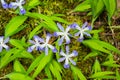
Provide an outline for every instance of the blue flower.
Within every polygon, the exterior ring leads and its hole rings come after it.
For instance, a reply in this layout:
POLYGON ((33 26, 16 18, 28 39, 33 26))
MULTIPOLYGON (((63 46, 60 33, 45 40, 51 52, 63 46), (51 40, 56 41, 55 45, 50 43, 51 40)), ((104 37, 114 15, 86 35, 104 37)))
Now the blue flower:
POLYGON ((5 44, 9 41, 9 37, 4 40, 4 36, 0 36, 0 52, 2 52, 2 49, 5 48, 7 50, 9 50, 9 46, 8 46, 5 44))
POLYGON ((15 10, 18 6, 20 10, 20 14, 25 14, 26 12, 26 11, 23 7, 22 5, 26 3, 25 2, 24 0, 16 0, 16 2, 11 2, 10 1, 9 8, 14 8, 15 10))
POLYGON ((72 57, 76 57, 78 54, 78 53, 75 49, 70 55, 69 52, 69 48, 70 47, 66 46, 66 55, 61 49, 60 54, 62 56, 64 56, 57 61, 60 62, 61 62, 65 60, 64 67, 65 68, 69 68, 70 66, 70 62, 74 65, 76 65, 76 61, 75 63, 72 59, 72 57))
POLYGON ((93 30, 92 29, 92 27, 91 26, 87 26, 88 24, 89 23, 85 22, 82 27, 83 28, 79 27, 79 25, 75 23, 71 25, 71 28, 79 30, 77 31, 79 32, 75 33, 75 36, 80 36, 78 39, 78 41, 82 42, 84 38, 84 35, 91 37, 91 36, 87 31, 93 30))
POLYGON ((64 39, 66 40, 66 44, 69 44, 70 42, 70 38, 68 37, 72 35, 69 33, 68 33, 70 29, 70 26, 67 27, 65 31, 61 24, 57 23, 58 28, 62 31, 60 32, 54 32, 54 36, 57 36, 55 37, 60 36, 61 36, 60 40, 59 41, 59 45, 61 45, 62 44, 64 39))
POLYGON ((43 40, 41 46, 42 49, 44 49, 46 55, 48 55, 49 47, 55 54, 57 51, 57 49, 53 46, 50 44, 49 45, 49 41, 52 35, 48 33, 47 32, 46 41, 43 40))
POLYGON ((33 44, 32 46, 28 47, 28 52, 31 52, 35 49, 39 51, 43 49, 41 49, 41 44, 40 43, 44 40, 39 37, 40 36, 35 35, 34 38, 34 40, 29 40, 30 43, 33 44))
POLYGON ((6 9, 8 8, 8 4, 3 0, 1 0, 2 6, 5 10, 6 9))

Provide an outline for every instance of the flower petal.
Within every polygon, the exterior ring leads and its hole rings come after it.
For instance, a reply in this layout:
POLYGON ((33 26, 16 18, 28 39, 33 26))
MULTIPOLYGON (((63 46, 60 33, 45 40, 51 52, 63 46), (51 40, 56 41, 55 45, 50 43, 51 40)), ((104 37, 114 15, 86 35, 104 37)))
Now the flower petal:
POLYGON ((80 32, 77 32, 77 34, 76 32, 74 36, 79 36, 80 34, 80 32))
POLYGON ((30 52, 34 51, 32 50, 31 47, 28 47, 27 51, 30 52))
POLYGON ((88 22, 86 22, 82 25, 82 29, 84 29, 88 24, 88 22))
POLYGON ((67 34, 70 29, 71 29, 70 26, 68 26, 65 31, 67 34))
POLYGON ((91 35, 89 33, 85 32, 83 32, 85 35, 91 37, 91 35))
POLYGON ((57 23, 58 28, 63 32, 64 32, 64 29, 60 23, 57 23))
POLYGON ((52 35, 49 33, 47 33, 46 39, 46 43, 49 43, 49 41, 52 35))
POLYGON ((61 45, 62 45, 64 38, 64 37, 63 35, 60 39, 58 44, 61 45))
POLYGON ((10 2, 9 7, 10 8, 16 9, 18 6, 19 5, 15 2, 10 2))
POLYGON ((1 45, 0 48, 0 52, 2 52, 3 47, 1 45))
POLYGON ((20 9, 20 14, 22 14, 22 15, 26 13, 26 10, 23 8, 20 9))
POLYGON ((69 26, 73 29, 74 29, 79 25, 76 23, 74 23, 69 26))
POLYGON ((78 52, 76 50, 72 50, 74 51, 68 56, 70 57, 74 57, 78 55, 78 52))
POLYGON ((9 50, 9 46, 8 46, 4 44, 3 47, 7 50, 9 50))
POLYGON ((66 69, 70 67, 70 65, 68 64, 64 64, 64 68, 66 68, 66 69))
POLYGON ((60 53, 60 55, 65 56, 67 55, 61 50, 60 53))
POLYGON ((9 37, 5 39, 4 42, 5 43, 7 43, 9 41, 9 37))
POLYGON ((65 57, 63 57, 59 59, 58 62, 61 62, 65 60, 65 57))
POLYGON ((80 42, 82 42, 84 38, 80 39, 79 37, 78 40, 80 42))
POLYGON ((66 46, 66 54, 69 54, 69 46, 66 46))
POLYGON ((48 55, 48 47, 46 45, 45 50, 45 55, 48 55))
POLYGON ((74 61, 70 58, 69 57, 70 62, 74 65, 76 65, 76 62, 74 61))
POLYGON ((70 42, 70 38, 67 36, 65 36, 66 42, 66 44, 69 44, 70 42))
POLYGON ((30 43, 32 44, 36 44, 33 40, 29 40, 30 43))
POLYGON ((4 36, 0 36, 0 42, 3 42, 4 36))

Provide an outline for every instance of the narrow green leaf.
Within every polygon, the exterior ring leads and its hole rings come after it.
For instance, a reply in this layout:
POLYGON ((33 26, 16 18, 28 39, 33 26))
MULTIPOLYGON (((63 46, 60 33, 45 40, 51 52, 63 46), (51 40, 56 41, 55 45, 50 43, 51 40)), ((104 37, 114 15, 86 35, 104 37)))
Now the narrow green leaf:
POLYGON ((32 77, 35 78, 42 70, 42 68, 43 70, 47 63, 49 63, 51 61, 53 54, 54 53, 50 52, 49 53, 46 57, 46 55, 40 60, 38 65, 35 71, 36 72, 34 72, 32 77))
POLYGON ((58 17, 54 16, 50 16, 50 18, 54 21, 56 21, 61 22, 65 24, 69 24, 65 19, 58 17))
POLYGON ((93 66, 93 71, 91 72, 98 73, 96 72, 101 72, 101 67, 99 62, 96 58, 96 60, 93 66))
POLYGON ((90 4, 90 0, 85 0, 85 1, 76 6, 76 8, 71 12, 78 12, 76 11, 80 12, 83 12, 91 8, 90 4))
POLYGON ((108 13, 108 24, 111 25, 111 19, 113 15, 114 14, 117 7, 117 0, 103 0, 104 3, 107 11, 108 13))
POLYGON ((119 50, 110 44, 106 42, 102 41, 100 41, 96 40, 96 42, 105 48, 111 51, 113 51, 119 54, 120 54, 120 50, 119 50))
POLYGON ((43 53, 39 55, 32 63, 29 67, 27 71, 27 75, 28 74, 34 70, 39 64, 39 63, 44 56, 44 53, 43 53))
POLYGON ((27 10, 29 10, 40 4, 40 0, 30 0, 27 7, 27 10))
POLYGON ((92 39, 90 40, 84 40, 82 43, 87 46, 95 50, 99 51, 110 54, 110 51, 107 50, 97 42, 99 42, 99 40, 92 39))
POLYGON ((5 65, 6 67, 6 63, 7 65, 10 61, 9 58, 10 58, 14 51, 16 51, 16 49, 14 48, 10 50, 8 50, 10 51, 6 53, 4 57, 1 58, 1 60, 0 69, 4 67, 5 65))
POLYGON ((58 31, 57 25, 56 24, 52 19, 45 15, 37 13, 31 13, 29 12, 25 14, 27 16, 38 19, 43 19, 46 24, 47 24, 48 28, 49 29, 54 31, 58 31))
POLYGON ((91 76, 89 77, 92 78, 99 78, 104 77, 115 73, 110 71, 109 71, 106 71, 102 72, 98 72, 94 74, 91 76))
POLYGON ((22 25, 27 18, 26 16, 17 16, 13 18, 12 18, 8 24, 6 25, 5 30, 5 37, 12 36, 14 33, 15 35, 16 30, 18 30, 19 26, 22 25))
POLYGON ((86 56, 85 57, 83 60, 86 60, 91 57, 94 57, 100 54, 96 51, 92 52, 91 52, 86 56))
POLYGON ((41 23, 33 29, 30 33, 29 36, 29 40, 35 35, 37 34, 37 30, 38 32, 42 27, 44 23, 41 23))
POLYGON ((26 73, 26 71, 22 65, 18 60, 15 60, 14 64, 14 68, 15 72, 26 73))
POLYGON ((93 16, 92 21, 92 26, 95 20, 96 20, 103 10, 104 8, 104 4, 102 0, 90 0, 91 2, 92 14, 93 15, 92 18, 93 16))
POLYGON ((49 68, 50 65, 48 63, 47 66, 45 68, 45 72, 46 74, 49 79, 52 79, 52 75, 49 68))
POLYGON ((30 77, 24 74, 20 73, 12 72, 12 73, 5 75, 5 77, 10 79, 11 80, 35 80, 30 77))
POLYGON ((58 80, 62 80, 62 78, 60 74, 59 70, 55 69, 57 68, 57 66, 56 66, 51 63, 50 65, 50 69, 52 73, 57 79, 58 80), (56 68, 55 68, 55 67, 56 67, 56 68))
POLYGON ((75 67, 71 65, 72 72, 78 76, 80 80, 87 80, 83 74, 82 74, 81 70, 76 67, 75 67))

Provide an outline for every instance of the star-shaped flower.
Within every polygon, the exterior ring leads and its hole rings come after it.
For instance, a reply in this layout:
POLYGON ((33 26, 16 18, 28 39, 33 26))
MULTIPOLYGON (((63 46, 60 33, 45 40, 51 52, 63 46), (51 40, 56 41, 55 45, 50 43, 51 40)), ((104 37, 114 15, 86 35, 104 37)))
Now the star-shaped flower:
POLYGON ((8 8, 8 4, 3 0, 1 0, 2 6, 5 10, 6 9, 8 8))
POLYGON ((70 38, 68 37, 72 35, 69 33, 68 33, 70 29, 70 26, 67 27, 65 31, 61 24, 57 23, 58 28, 62 31, 60 32, 54 32, 54 36, 57 36, 55 37, 60 36, 61 36, 60 40, 59 41, 59 45, 61 45, 62 44, 64 39, 66 40, 66 44, 69 44, 70 42, 70 38))
POLYGON ((85 22, 82 27, 83 28, 79 27, 79 25, 75 23, 71 25, 71 28, 77 29, 78 31, 79 32, 75 33, 75 36, 80 36, 78 39, 78 41, 82 42, 84 38, 84 35, 91 37, 91 36, 87 31, 93 30, 92 29, 92 27, 87 25, 89 24, 86 22, 85 22))
POLYGON ((34 38, 34 40, 29 40, 30 43, 33 44, 32 46, 28 47, 28 52, 31 52, 35 49, 39 51, 41 50, 41 44, 40 43, 44 40, 39 37, 40 36, 35 35, 34 38))
POLYGON ((70 47, 66 46, 66 53, 64 53, 61 49, 60 54, 62 56, 64 56, 57 61, 60 62, 61 62, 65 60, 64 67, 65 68, 69 68, 70 66, 70 62, 74 65, 76 65, 76 61, 75 63, 72 59, 72 57, 76 57, 78 54, 78 53, 75 49, 70 55, 69 52, 69 48, 70 47))
POLYGON ((49 47, 55 54, 57 51, 57 49, 53 46, 50 44, 49 45, 49 41, 52 35, 48 33, 47 34, 45 42, 43 39, 41 46, 42 49, 44 49, 46 55, 48 55, 49 47))
POLYGON ((26 12, 26 11, 23 7, 22 5, 26 3, 25 2, 24 0, 16 0, 16 2, 12 2, 9 4, 9 8, 14 8, 15 10, 18 6, 20 10, 20 14, 25 14, 26 12))
POLYGON ((4 36, 0 36, 0 52, 2 52, 2 49, 5 48, 7 50, 9 50, 9 46, 6 45, 6 44, 9 40, 9 38, 6 38, 4 41, 4 36))

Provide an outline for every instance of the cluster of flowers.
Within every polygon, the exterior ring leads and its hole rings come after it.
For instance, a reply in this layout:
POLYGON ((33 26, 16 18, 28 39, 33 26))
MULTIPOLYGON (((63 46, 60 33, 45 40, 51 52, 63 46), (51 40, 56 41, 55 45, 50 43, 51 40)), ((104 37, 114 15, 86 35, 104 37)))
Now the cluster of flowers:
MULTIPOLYGON (((75 23, 74 23, 70 25, 64 30, 64 29, 61 24, 57 23, 57 25, 60 30, 60 32, 54 32, 53 36, 58 37, 60 36, 59 43, 58 42, 59 46, 61 46, 65 38, 66 44, 67 44, 69 44, 71 42, 70 37, 71 37, 73 36, 69 33, 70 29, 77 29, 78 32, 73 35, 75 36, 79 36, 78 41, 81 41, 79 42, 83 41, 84 37, 84 35, 91 37, 91 36, 87 31, 91 30, 92 29, 90 25, 89 27, 87 22, 85 22, 82 27, 83 28, 79 27, 79 25, 75 23)), ((32 38, 34 38, 34 40, 30 40, 28 41, 32 44, 30 47, 29 46, 27 51, 30 52, 32 52, 34 49, 40 51, 44 51, 46 56, 47 54, 48 56, 48 52, 50 48, 54 54, 55 52, 56 54, 57 50, 54 46, 49 43, 50 39, 52 36, 52 34, 48 33, 47 32, 46 39, 45 41, 44 39, 39 37, 39 36, 36 35, 32 38)), ((69 46, 67 45, 66 48, 66 53, 62 50, 60 50, 60 55, 62 56, 64 56, 57 61, 60 62, 61 62, 65 60, 64 67, 65 68, 69 68, 70 66, 70 62, 74 65, 76 65, 76 61, 75 63, 72 59, 72 57, 76 57, 78 54, 79 53, 75 50, 73 50, 73 51, 70 55, 69 46)), ((3 46, 7 51, 9 48, 6 44, 9 40, 9 38, 8 38, 4 40, 3 41, 4 37, 2 37, 4 36, 0 37, 0 51, 1 53, 3 46)))
POLYGON ((26 3, 25 2, 24 0, 16 0, 16 2, 10 2, 10 4, 7 3, 3 0, 1 0, 2 7, 5 9, 10 8, 16 9, 18 6, 20 10, 20 14, 25 14, 26 12, 26 11, 23 7, 22 5, 26 3))

